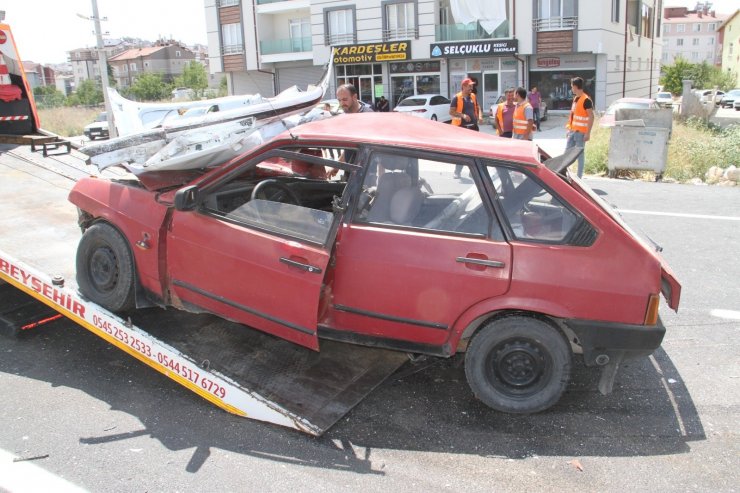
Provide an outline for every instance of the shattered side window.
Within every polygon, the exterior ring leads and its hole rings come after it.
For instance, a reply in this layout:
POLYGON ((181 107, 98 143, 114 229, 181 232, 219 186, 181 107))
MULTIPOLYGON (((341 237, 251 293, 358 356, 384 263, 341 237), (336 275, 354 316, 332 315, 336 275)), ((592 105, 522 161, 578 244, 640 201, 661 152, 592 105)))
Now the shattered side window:
POLYGON ((335 218, 334 208, 336 204, 342 201, 346 184, 343 178, 345 171, 334 165, 337 156, 343 153, 341 149, 303 148, 280 152, 269 152, 261 161, 254 163, 242 173, 229 180, 207 195, 203 201, 203 209, 230 222, 242 224, 282 236, 324 245, 328 238, 335 218))

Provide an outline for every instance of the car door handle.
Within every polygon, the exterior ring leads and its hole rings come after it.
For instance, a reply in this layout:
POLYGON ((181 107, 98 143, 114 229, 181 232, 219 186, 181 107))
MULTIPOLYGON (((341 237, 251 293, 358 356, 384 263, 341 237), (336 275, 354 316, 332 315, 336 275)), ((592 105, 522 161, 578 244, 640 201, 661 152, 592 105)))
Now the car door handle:
POLYGON ((496 268, 505 268, 505 263, 500 261, 480 259, 476 258, 462 257, 457 257, 455 261, 462 263, 472 264, 496 268))
POLYGON ((322 269, 318 267, 305 263, 283 257, 280 257, 279 261, 291 267, 295 267, 310 273, 320 274, 322 271, 322 269))

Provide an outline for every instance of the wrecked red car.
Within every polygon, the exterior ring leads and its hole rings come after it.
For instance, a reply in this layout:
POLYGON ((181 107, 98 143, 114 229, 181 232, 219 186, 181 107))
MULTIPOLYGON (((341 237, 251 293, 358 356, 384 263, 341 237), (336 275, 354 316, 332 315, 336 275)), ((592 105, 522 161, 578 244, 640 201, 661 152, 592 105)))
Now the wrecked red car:
POLYGON ((77 256, 78 285, 83 296, 117 313, 150 303, 216 314, 318 351, 322 338, 446 358, 465 351, 466 376, 474 395, 496 410, 518 413, 538 412, 556 404, 567 385, 573 359, 581 357, 587 366, 602 368, 601 391, 609 392, 619 365, 624 359, 649 355, 661 344, 665 330, 658 315, 661 292, 672 310, 678 308, 681 286, 655 248, 637 236, 605 202, 566 169, 580 151, 551 159, 533 143, 493 137, 420 119, 409 119, 393 114, 344 115, 296 127, 229 162, 193 173, 164 173, 112 179, 88 178, 78 181, 69 198, 79 209, 82 234, 77 256))

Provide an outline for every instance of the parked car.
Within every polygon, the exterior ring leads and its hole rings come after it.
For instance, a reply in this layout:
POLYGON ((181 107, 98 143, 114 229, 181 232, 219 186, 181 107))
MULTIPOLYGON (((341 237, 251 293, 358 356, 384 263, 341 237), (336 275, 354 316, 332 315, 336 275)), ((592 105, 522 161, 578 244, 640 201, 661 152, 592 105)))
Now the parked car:
POLYGON ((681 286, 655 247, 639 237, 597 193, 567 170, 581 150, 576 148, 553 160, 533 143, 506 139, 492 144, 490 136, 421 119, 376 113, 330 118, 298 126, 224 164, 199 170, 142 173, 135 179, 84 178, 76 182, 68 198, 80 210, 79 223, 84 232, 77 251, 77 284, 84 297, 117 313, 150 303, 198 312, 210 312, 318 351, 321 338, 446 358, 465 351, 465 373, 474 394, 493 409, 516 413, 540 412, 556 403, 568 384, 573 358, 603 370, 600 388, 607 393, 624 358, 645 357, 659 346, 666 331, 658 316, 661 292, 672 309, 678 309, 681 286), (321 167, 312 179, 291 170, 321 167), (462 166, 469 180, 454 179, 455 166, 462 166))
POLYGON ((658 92, 655 99, 657 105, 662 108, 672 108, 673 104, 673 95, 669 92, 658 92))
POLYGON ((723 108, 731 108, 734 106, 734 102, 738 99, 740 99, 740 89, 734 89, 729 91, 724 94, 720 101, 720 106, 723 108))
POLYGON ((714 104, 719 105, 721 100, 725 93, 723 91, 719 91, 709 90, 701 90, 697 92, 697 94, 701 102, 704 103, 712 103, 712 96, 714 93, 714 104))
POLYGON ((393 110, 395 112, 403 113, 422 118, 443 122, 447 122, 451 121, 450 110, 450 100, 444 96, 437 94, 421 94, 408 97, 400 101, 393 110))
POLYGON ((736 111, 740 111, 740 98, 734 100, 734 108, 736 111))
POLYGON ((647 98, 620 98, 609 105, 605 113, 601 117, 598 124, 602 127, 613 127, 615 123, 616 110, 620 109, 644 109, 657 110, 659 107, 655 99, 647 98))
POLYGON ((94 140, 98 137, 105 138, 109 138, 109 131, 107 117, 107 112, 102 112, 96 117, 95 121, 85 126, 83 131, 85 136, 91 140, 94 140))

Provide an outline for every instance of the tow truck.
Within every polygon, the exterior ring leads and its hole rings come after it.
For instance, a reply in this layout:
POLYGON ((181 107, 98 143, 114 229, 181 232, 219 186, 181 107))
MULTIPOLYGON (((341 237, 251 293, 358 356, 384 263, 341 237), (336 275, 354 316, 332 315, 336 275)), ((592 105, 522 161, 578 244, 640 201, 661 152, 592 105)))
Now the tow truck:
POLYGON ((319 436, 408 359, 404 353, 332 342, 324 344, 320 353, 302 348, 280 339, 213 316, 185 314, 154 308, 137 311, 131 318, 124 319, 81 297, 76 286, 74 260, 80 233, 76 227, 78 210, 66 199, 76 180, 98 172, 67 141, 42 129, 30 85, 22 68, 21 60, 9 24, 0 24, 0 65, 0 232, 0 329, 12 334, 39 327, 48 322, 64 316, 217 406, 233 414, 284 426, 319 436), (60 146, 66 153, 47 152, 60 146))

